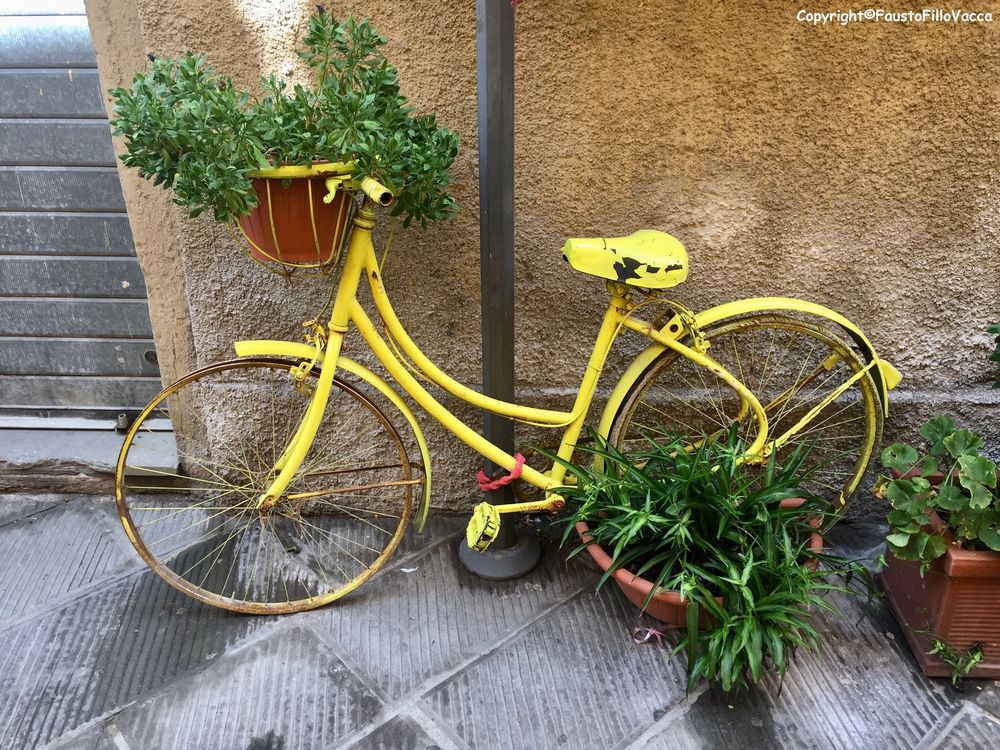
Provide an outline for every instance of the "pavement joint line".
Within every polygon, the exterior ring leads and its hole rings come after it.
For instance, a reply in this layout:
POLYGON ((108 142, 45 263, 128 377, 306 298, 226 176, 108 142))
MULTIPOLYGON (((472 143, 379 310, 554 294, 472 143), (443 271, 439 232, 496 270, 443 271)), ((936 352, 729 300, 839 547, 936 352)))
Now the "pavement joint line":
MULTIPOLYGON (((421 557, 430 551, 458 537, 462 532, 461 528, 456 531, 444 534, 437 538, 418 548, 414 549, 397 559, 391 558, 375 575, 372 580, 380 576, 386 571, 396 569, 405 564, 421 557)), ((319 611, 326 608, 321 608, 319 611)))
MULTIPOLYGON (((134 696, 127 702, 110 710, 98 715, 66 732, 58 738, 54 738, 46 747, 55 746, 58 741, 70 740, 84 733, 95 725, 99 725, 144 701, 164 693, 175 686, 194 679, 217 664, 237 657, 256 646, 260 642, 294 628, 296 625, 301 626, 301 622, 293 623, 294 615, 287 615, 279 620, 264 625, 214 657, 209 658, 176 675, 168 681, 134 696)), ((131 750, 123 736, 122 743, 117 746, 125 750, 131 750)), ((121 736, 116 727, 115 732, 121 736)))
POLYGON ((115 708, 89 720, 75 727, 52 739, 37 750, 52 750, 56 748, 65 747, 66 743, 71 742, 84 735, 95 727, 100 727, 104 730, 104 734, 113 742, 116 750, 132 750, 112 720, 124 709, 115 708))
MULTIPOLYGON (((117 508, 117 502, 113 494, 110 499, 110 507, 104 507, 107 501, 98 501, 91 499, 87 501, 90 507, 99 513, 102 518, 102 525, 113 538, 116 547, 133 558, 139 557, 138 552, 128 539, 117 508)), ((139 558, 143 565, 147 564, 139 558)))
POLYGON ((395 701, 390 705, 397 706, 422 697, 480 660, 487 658, 530 629, 557 609, 563 606, 589 588, 590 583, 586 582, 573 589, 560 599, 554 601, 523 622, 521 625, 511 628, 506 635, 493 642, 490 647, 474 653, 442 672, 427 678, 395 701))
POLYGON ((389 695, 372 677, 350 658, 346 652, 341 649, 340 644, 319 626, 318 618, 312 618, 317 621, 307 625, 320 642, 328 648, 332 654, 342 662, 351 674, 376 695, 387 708, 393 703, 389 695))
POLYGON ((421 699, 414 699, 399 706, 399 710, 394 712, 379 712, 380 719, 364 726, 337 741, 334 745, 327 746, 326 750, 339 750, 352 745, 371 736, 397 718, 409 718, 420 727, 441 750, 471 750, 470 746, 458 737, 454 730, 442 720, 436 718, 436 714, 426 706, 421 699))
POLYGON ((34 516, 52 509, 63 504, 59 501, 55 501, 50 504, 44 506, 24 515, 12 517, 0 523, 0 528, 31 518, 34 516))
MULTIPOLYGON (((554 611, 579 595, 588 588, 589 583, 584 583, 541 610, 520 625, 512 629, 502 638, 495 641, 491 647, 473 654, 446 670, 428 678, 397 699, 385 702, 375 721, 338 740, 338 747, 345 747, 366 737, 397 716, 402 715, 410 706, 422 706, 422 699, 426 693, 439 686, 471 665, 497 651, 554 611)), ((352 673, 358 676, 358 671, 355 665, 343 657, 338 647, 332 644, 331 639, 322 633, 317 633, 323 643, 330 645, 337 657, 341 659, 352 673)), ((424 712, 432 716, 436 716, 427 708, 424 712)), ((378 688, 380 697, 384 694, 384 690, 378 688)), ((464 742, 459 747, 467 747, 464 742)), ((441 724, 447 726, 442 719, 441 724)))
POLYGON ((990 723, 1000 725, 1000 718, 979 704, 975 703, 973 699, 963 699, 963 702, 969 707, 972 712, 986 719, 990 723))
MULTIPOLYGON (((999 722, 1000 722, 1000 716, 996 711, 989 707, 981 705, 973 698, 969 701, 975 702, 976 706, 981 710, 993 720, 999 722)), ((1000 685, 1000 681, 995 681, 994 684, 1000 685)), ((982 690, 981 686, 978 690, 982 690)))
MULTIPOLYGON (((30 621, 56 612, 91 595, 104 588, 112 588, 131 577, 139 575, 146 571, 156 574, 138 555, 133 546, 122 541, 123 531, 115 526, 109 529, 103 523, 102 526, 114 537, 119 546, 125 550, 130 561, 124 569, 114 574, 90 583, 69 593, 63 597, 54 599, 42 608, 30 610, 10 620, 0 620, 0 635, 21 626, 30 621)), ((373 581, 386 571, 394 569, 457 537, 462 530, 456 530, 396 560, 391 559, 372 579, 373 581)), ((301 617, 312 612, 321 612, 336 604, 331 603, 325 607, 297 614, 301 617)), ((159 578, 160 583, 165 586, 170 585, 159 578)), ((54 506, 38 511, 43 512, 54 506)), ((100 514, 110 516, 110 512, 100 514)))
MULTIPOLYGON (((454 728, 435 712, 426 702, 425 697, 414 699, 411 716, 434 740, 439 742, 442 738, 453 744, 455 750, 471 750, 471 746, 458 735, 454 728)), ((452 750, 444 746, 442 750, 452 750)))
POLYGON ((624 750, 644 750, 650 747, 650 743, 678 719, 682 718, 708 689, 708 685, 703 682, 694 690, 686 694, 682 701, 673 707, 636 737, 624 745, 624 750))
POLYGON ((104 578, 94 581, 59 598, 54 598, 44 607, 30 610, 10 620, 0 620, 0 636, 31 621, 57 612, 106 588, 110 589, 132 577, 136 577, 148 569, 141 561, 137 561, 120 571, 104 578))
POLYGON ((938 747, 949 735, 955 728, 965 715, 969 713, 969 703, 963 701, 951 716, 943 725, 936 723, 924 736, 917 744, 915 750, 933 750, 938 747))

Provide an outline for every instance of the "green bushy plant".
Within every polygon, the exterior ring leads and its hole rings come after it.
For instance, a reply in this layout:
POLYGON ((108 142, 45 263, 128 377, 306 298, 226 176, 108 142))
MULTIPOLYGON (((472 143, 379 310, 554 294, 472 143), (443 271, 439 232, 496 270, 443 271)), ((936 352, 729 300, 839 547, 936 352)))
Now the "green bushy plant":
POLYGON ((890 530, 887 541, 889 551, 900 560, 920 561, 923 569, 946 551, 948 543, 943 533, 947 528, 956 543, 963 548, 1000 551, 1000 498, 997 491, 996 464, 981 452, 984 445, 980 436, 966 429, 958 429, 954 420, 946 416, 936 416, 923 425, 919 432, 926 441, 923 452, 908 444, 896 443, 886 448, 882 455, 882 465, 900 475, 894 479, 882 478, 875 490, 892 504, 892 510, 888 515, 890 530), (932 529, 929 511, 937 512, 946 528, 932 529))
POLYGON ((451 216, 457 207, 448 192, 449 170, 457 154, 458 136, 437 124, 434 115, 416 115, 400 92, 397 70, 378 51, 386 40, 366 21, 338 21, 321 7, 310 19, 301 55, 315 75, 314 86, 290 85, 272 75, 262 81, 262 95, 236 90, 230 78, 216 72, 204 55, 187 54, 174 60, 151 57, 150 71, 137 74, 130 88, 114 88, 110 92, 116 103, 112 123, 116 135, 125 136, 124 165, 136 168, 154 184, 173 189, 176 203, 189 208, 192 218, 208 208, 220 222, 249 213, 258 201, 251 184, 251 172, 277 165, 307 165, 318 161, 353 162, 356 177, 372 176, 398 194, 394 212, 422 224, 451 216))
MULTIPOLYGON (((587 523, 590 536, 610 555, 613 564, 597 583, 602 587, 616 570, 624 568, 655 583, 655 590, 676 590, 688 601, 686 635, 678 648, 687 650, 689 689, 701 678, 728 690, 760 677, 767 666, 783 677, 796 648, 818 649, 820 636, 809 620, 815 610, 836 611, 823 594, 843 589, 855 574, 869 578, 863 568, 810 548, 814 528, 809 522, 831 512, 828 503, 804 494, 801 485, 810 473, 801 469, 808 449, 803 447, 779 467, 772 456, 765 470, 743 463, 744 447, 733 432, 723 442, 707 438, 690 450, 682 440, 652 441, 642 450, 624 454, 597 437, 591 451, 599 461, 592 467, 564 464, 576 482, 557 491, 567 499, 567 528, 562 542, 567 542, 577 522, 587 523), (781 508, 782 500, 806 496, 806 503, 796 509, 781 508), (701 633, 697 625, 702 611, 713 626, 701 633), (831 575, 842 575, 847 581, 836 585, 828 581, 831 575)), ((570 554, 576 555, 587 546, 580 544, 570 554)))

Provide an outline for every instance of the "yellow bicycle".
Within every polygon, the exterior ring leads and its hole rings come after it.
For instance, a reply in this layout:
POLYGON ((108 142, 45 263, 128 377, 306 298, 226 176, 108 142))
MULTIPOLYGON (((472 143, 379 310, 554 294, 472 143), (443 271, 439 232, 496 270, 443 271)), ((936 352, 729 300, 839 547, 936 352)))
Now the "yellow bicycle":
MULTIPOLYGON (((407 334, 389 302, 372 239, 376 208, 392 204, 392 193, 369 177, 359 182, 330 180, 331 190, 354 190, 361 195, 327 323, 309 321, 306 342, 252 340, 235 343, 237 358, 198 369, 165 388, 140 414, 126 434, 116 470, 116 501, 125 530, 140 555, 167 583, 208 604, 246 613, 287 613, 322 606, 352 591, 375 574, 398 546, 417 502, 422 524, 430 503, 431 467, 427 444, 414 414, 392 384, 341 352, 345 334, 354 329, 402 391, 453 434, 498 466, 512 470, 519 460, 485 439, 441 404, 421 381, 430 383, 473 406, 532 425, 563 429, 557 456, 571 461, 611 346, 623 330, 649 340, 613 388, 595 431, 621 450, 657 434, 705 436, 737 426, 752 462, 811 443, 809 489, 829 497, 841 512, 857 488, 880 436, 888 393, 901 379, 852 322, 826 307, 793 298, 750 298, 695 312, 659 294, 687 278, 687 254, 678 239, 649 229, 624 238, 569 239, 561 250, 572 268, 605 280, 611 296, 570 412, 498 401, 460 383, 433 364, 407 334), (148 453, 151 438, 169 416, 177 438, 176 466, 164 467, 148 453), (357 297, 364 278, 380 323, 373 321, 357 297)), ((502 512, 558 511, 565 469, 558 463, 544 471, 525 465, 519 478, 540 491, 541 500, 508 506, 479 505, 468 528, 469 545, 483 550, 496 535, 502 512)), ((283 179, 324 174, 324 166, 274 168, 263 175, 283 179)))

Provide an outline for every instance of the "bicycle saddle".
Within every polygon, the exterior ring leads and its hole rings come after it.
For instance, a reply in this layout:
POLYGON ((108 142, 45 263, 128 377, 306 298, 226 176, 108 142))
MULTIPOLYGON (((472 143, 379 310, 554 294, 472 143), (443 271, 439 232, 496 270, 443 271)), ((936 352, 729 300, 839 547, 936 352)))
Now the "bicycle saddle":
POLYGON ((562 248, 564 258, 576 271, 638 287, 660 289, 676 286, 686 279, 688 270, 687 253, 680 241, 668 234, 654 230, 641 230, 625 237, 613 238, 569 238, 562 248))

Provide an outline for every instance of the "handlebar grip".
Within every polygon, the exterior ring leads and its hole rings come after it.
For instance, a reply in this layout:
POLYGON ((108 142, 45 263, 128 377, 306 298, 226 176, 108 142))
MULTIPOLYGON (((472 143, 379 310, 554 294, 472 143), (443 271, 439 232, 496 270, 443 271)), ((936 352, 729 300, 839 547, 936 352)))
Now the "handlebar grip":
POLYGON ((371 177, 365 177, 361 182, 361 190, 374 202, 384 207, 388 207, 393 203, 394 199, 393 193, 387 188, 371 177))

